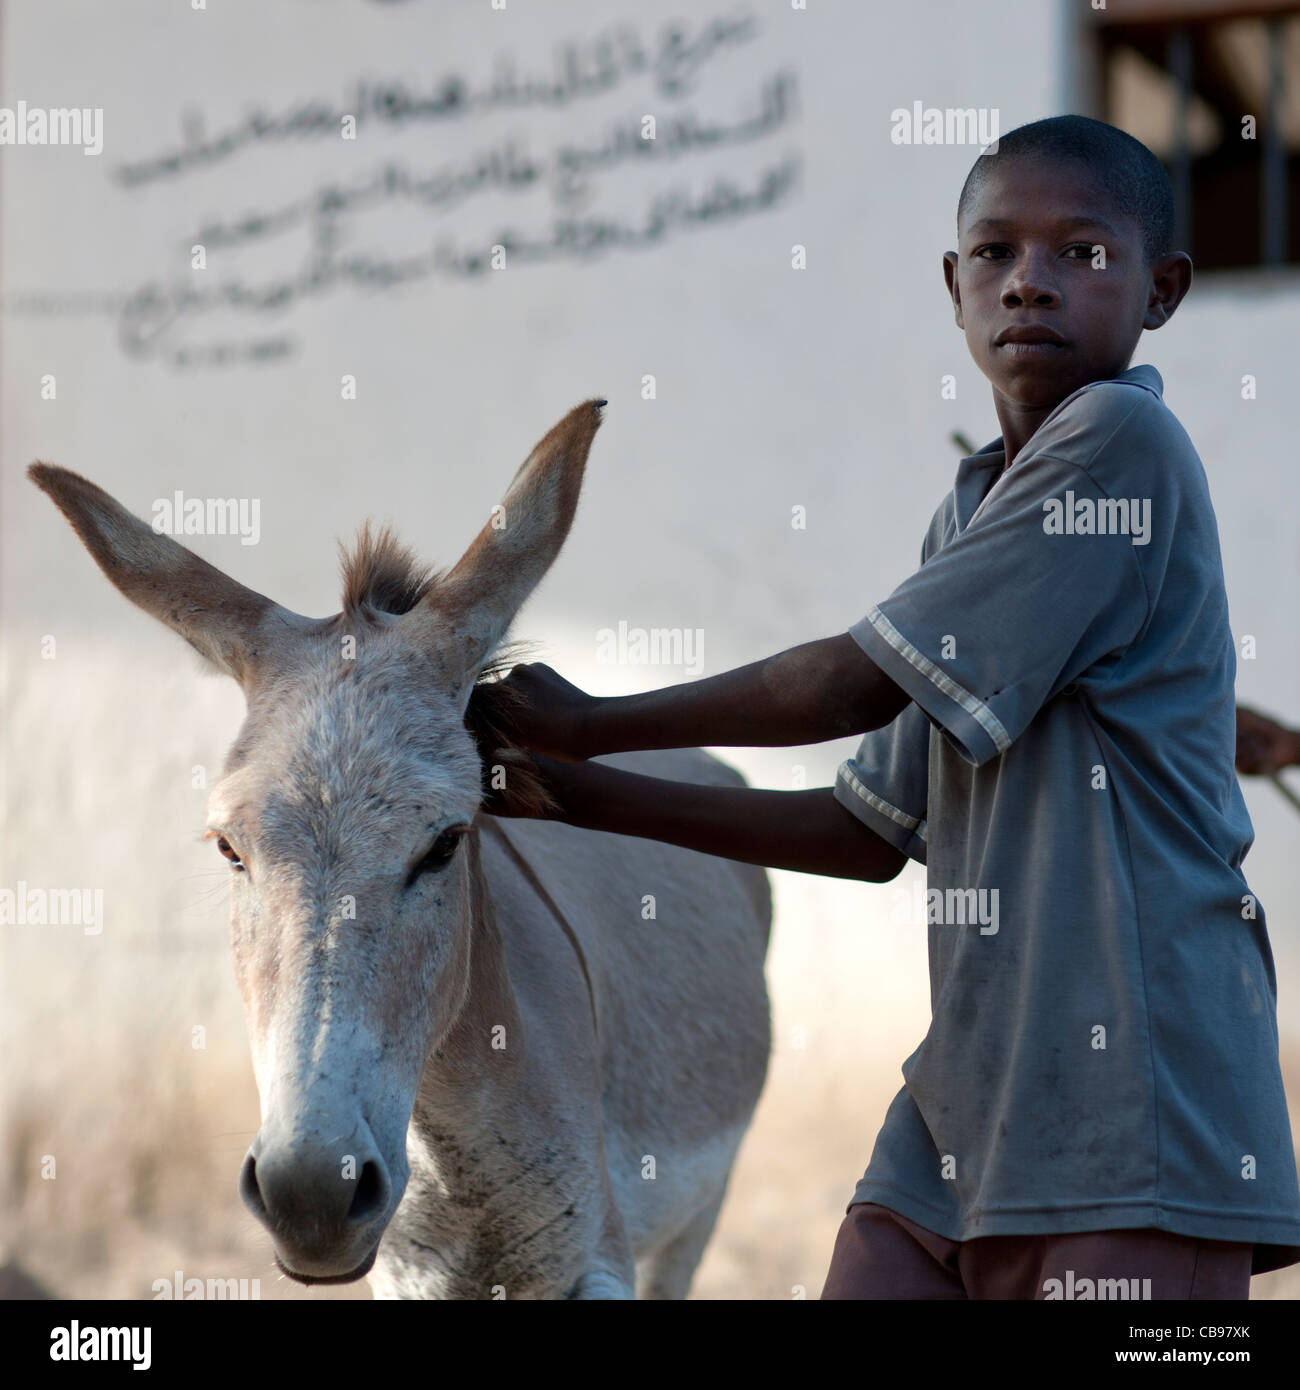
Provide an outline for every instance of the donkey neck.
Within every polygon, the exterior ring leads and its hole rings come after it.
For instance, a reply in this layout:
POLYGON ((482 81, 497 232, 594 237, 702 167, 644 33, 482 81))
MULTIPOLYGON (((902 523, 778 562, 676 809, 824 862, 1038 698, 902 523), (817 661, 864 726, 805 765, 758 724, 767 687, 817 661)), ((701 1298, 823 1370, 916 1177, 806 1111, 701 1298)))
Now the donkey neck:
POLYGON ((399 1250, 401 1237, 410 1237, 420 1246, 455 1252, 458 1260, 489 1218, 508 1221, 522 1193, 519 1148, 528 1142, 527 1099, 530 1083, 525 1025, 507 965, 505 940, 482 876, 477 822, 467 837, 470 864, 467 927, 461 934, 465 955, 459 972, 461 1005, 443 1039, 426 1058, 409 1127, 406 1149, 411 1168, 407 1192, 390 1229, 390 1253, 399 1250))
MULTIPOLYGON (((411 1177, 381 1253, 387 1269, 386 1286, 424 1297, 476 1297, 496 1283, 518 1290, 549 1286, 566 1275, 588 1205, 604 1191, 602 1121, 592 1036, 576 1011, 576 989, 570 989, 573 1043, 561 1019, 557 1035, 528 1006, 529 971, 539 968, 538 954, 514 954, 515 940, 501 924, 482 874, 477 822, 469 834, 468 930, 461 934, 467 950, 459 1008, 441 1043, 427 1057, 406 1140, 411 1177), (552 1242, 534 1242, 541 1230, 553 1230, 552 1242)), ((582 988, 577 962, 561 956, 555 970, 571 987, 582 988)), ((551 977, 544 977, 549 1006, 555 1004, 551 977)), ((537 947, 545 961, 549 935, 537 947)))
POLYGON ((414 1122, 430 1121, 435 1128, 453 1119, 465 1120, 472 1114, 482 1114, 494 1098, 513 1089, 510 1084, 521 1071, 526 1052, 525 1027, 507 965, 505 943, 482 872, 480 848, 480 821, 476 821, 465 839, 468 865, 467 922, 459 934, 460 945, 454 967, 459 978, 459 1006, 443 1037, 426 1058, 416 1101, 414 1122))

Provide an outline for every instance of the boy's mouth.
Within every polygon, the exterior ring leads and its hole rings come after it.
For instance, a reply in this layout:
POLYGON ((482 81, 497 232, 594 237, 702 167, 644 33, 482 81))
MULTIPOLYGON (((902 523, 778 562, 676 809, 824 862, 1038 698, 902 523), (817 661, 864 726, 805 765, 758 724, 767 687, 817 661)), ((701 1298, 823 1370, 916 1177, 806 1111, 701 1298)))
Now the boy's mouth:
POLYGON ((1056 330, 1044 324, 1024 324, 1009 326, 998 333, 993 343, 1013 357, 1027 357, 1046 356, 1066 346, 1065 341, 1056 330))

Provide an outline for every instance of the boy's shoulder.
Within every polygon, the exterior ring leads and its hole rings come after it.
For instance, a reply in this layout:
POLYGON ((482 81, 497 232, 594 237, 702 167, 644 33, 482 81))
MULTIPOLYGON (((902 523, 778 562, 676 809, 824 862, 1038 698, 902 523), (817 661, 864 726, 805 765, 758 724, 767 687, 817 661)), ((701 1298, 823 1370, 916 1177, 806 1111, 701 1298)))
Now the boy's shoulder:
POLYGON ((1189 437, 1163 399, 1163 381, 1154 367, 1145 364, 1130 368, 1118 377, 1089 383, 1066 397, 1042 423, 1027 444, 1015 467, 1037 456, 1074 464, 1088 472, 1104 493, 1131 492, 1136 485, 1149 492, 1191 481, 1204 471, 1189 437))

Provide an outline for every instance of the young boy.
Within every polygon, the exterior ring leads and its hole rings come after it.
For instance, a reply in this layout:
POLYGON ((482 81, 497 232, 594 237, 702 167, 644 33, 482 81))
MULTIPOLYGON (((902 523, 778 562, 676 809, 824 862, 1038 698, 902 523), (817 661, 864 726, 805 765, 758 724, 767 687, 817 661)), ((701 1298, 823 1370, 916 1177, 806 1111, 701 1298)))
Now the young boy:
POLYGON ((588 697, 543 665, 517 666, 507 681, 532 707, 518 727, 566 821, 776 867, 877 881, 894 878, 907 855, 928 865, 932 1026, 912 1057, 839 1233, 822 1298, 976 1298, 1121 1297, 1114 1280, 1151 1280, 1132 1297, 1246 1299, 1250 1275, 1300 1261, 1300 1195, 1278 1056, 1275 973, 1263 915, 1240 870, 1253 833, 1233 769, 1235 667, 1216 527, 1203 468, 1150 366, 1128 367, 1141 331, 1165 324, 1190 286, 1191 260, 1172 249, 1172 195, 1162 167, 1140 142, 1099 121, 1067 115, 1014 130, 972 168, 958 206, 959 249, 944 255, 945 280, 971 355, 990 382, 1002 437, 964 459, 925 536, 920 569, 846 632, 706 680, 611 700, 588 697), (679 785, 582 760, 618 750, 703 745, 795 745, 866 732, 832 788, 793 793, 679 785))

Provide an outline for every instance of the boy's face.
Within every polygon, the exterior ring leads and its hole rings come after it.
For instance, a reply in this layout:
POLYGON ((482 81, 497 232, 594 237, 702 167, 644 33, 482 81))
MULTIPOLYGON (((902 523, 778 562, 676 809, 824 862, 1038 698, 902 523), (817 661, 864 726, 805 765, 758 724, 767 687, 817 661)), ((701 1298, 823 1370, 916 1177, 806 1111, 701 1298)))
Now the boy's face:
POLYGON ((1141 227, 1136 219, 1120 212, 1087 166, 1026 157, 996 163, 972 200, 959 228, 959 250, 945 254, 945 277, 973 359, 994 387, 995 398, 1014 410, 1047 411, 1084 384, 1117 376, 1127 368, 1142 329, 1159 327, 1173 311, 1190 281, 1190 261, 1176 253, 1149 263, 1143 252, 1141 227), (1185 276, 1170 263, 1185 262, 1185 276), (1097 251, 1104 247, 1104 269, 1097 251))

